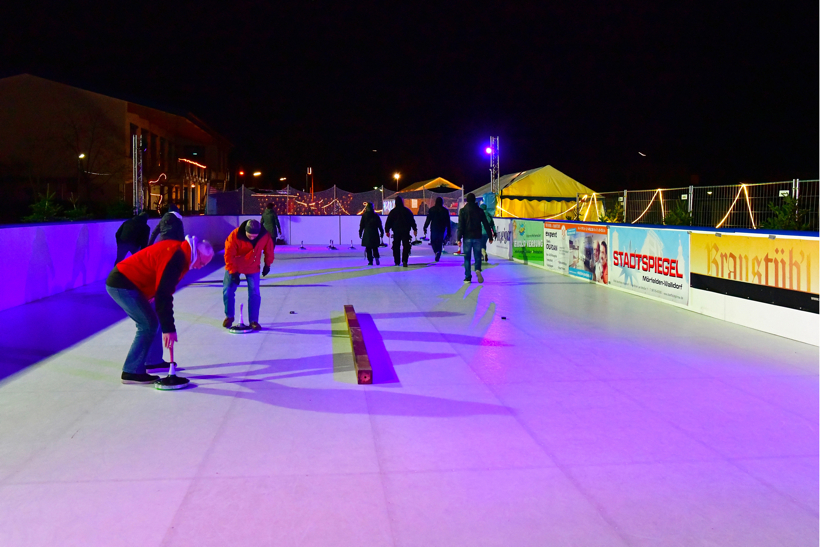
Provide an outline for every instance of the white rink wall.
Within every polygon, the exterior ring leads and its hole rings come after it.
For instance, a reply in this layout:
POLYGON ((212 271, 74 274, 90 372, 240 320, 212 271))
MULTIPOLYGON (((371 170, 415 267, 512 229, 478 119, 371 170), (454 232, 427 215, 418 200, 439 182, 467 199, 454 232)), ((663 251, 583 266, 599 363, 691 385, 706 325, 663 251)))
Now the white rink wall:
MULTIPOLYGON (((116 257, 116 244, 115 235, 123 220, 74 223, 56 223, 0 227, 0 248, 4 249, 7 262, 6 271, 12 274, 0 286, 0 309, 7 309, 79 287, 106 278, 114 265, 116 257)), ((223 248, 224 240, 236 224, 237 216, 211 217, 184 217, 185 232, 209 240, 218 251, 223 248)), ((148 224, 152 230, 159 220, 151 219, 148 224)))
MULTIPOLYGON (((114 265, 116 250, 115 234, 123 220, 0 226, 0 248, 4 249, 7 262, 7 271, 13 274, 0 285, 0 309, 7 309, 105 279, 114 265)), ((352 244, 358 249, 361 243, 358 237, 359 216, 281 216, 282 238, 289 244, 328 245, 331 239, 339 249, 344 250, 352 244)), ((184 217, 185 232, 209 240, 217 251, 222 250, 228 234, 244 220, 261 217, 256 216, 198 216, 184 217)), ((416 216, 420 237, 425 217, 416 216)), ((150 219, 149 226, 152 230, 160 219, 150 219)))
MULTIPOLYGON (((7 309, 105 279, 113 266, 116 255, 115 234, 123 220, 77 223, 57 223, 0 227, 0 245, 8 261, 7 271, 12 273, 0 287, 0 309, 7 309)), ((690 288, 690 300, 686 308, 694 312, 817 346, 820 342, 820 317, 816 314, 690 288)), ((280 216, 281 236, 288 245, 327 246, 332 239, 337 248, 344 251, 351 245, 361 248, 358 232, 360 216, 280 216)), ((217 251, 222 250, 227 235, 244 220, 259 216, 199 216, 184 218, 185 232, 209 240, 217 251)), ((488 252, 497 257, 509 259, 513 242, 507 240, 488 246, 488 252)), ((509 219, 495 219, 499 231, 508 230, 509 219)), ((415 216, 421 238, 425 216, 415 216)), ((148 224, 153 229, 159 219, 151 219, 148 224)))

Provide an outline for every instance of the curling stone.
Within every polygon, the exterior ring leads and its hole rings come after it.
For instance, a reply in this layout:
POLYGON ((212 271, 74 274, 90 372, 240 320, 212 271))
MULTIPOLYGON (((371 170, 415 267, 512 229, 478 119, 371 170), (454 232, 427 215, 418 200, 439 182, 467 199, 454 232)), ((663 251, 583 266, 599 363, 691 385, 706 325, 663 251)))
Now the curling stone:
POLYGON ((173 344, 170 349, 170 366, 168 375, 154 382, 155 388, 158 390, 177 390, 182 389, 191 385, 189 379, 177 376, 176 375, 176 365, 173 354, 173 344))
POLYGON ((229 333, 236 334, 245 334, 253 332, 253 331, 250 325, 245 325, 243 321, 244 304, 240 304, 240 311, 239 324, 232 326, 227 329, 229 333))

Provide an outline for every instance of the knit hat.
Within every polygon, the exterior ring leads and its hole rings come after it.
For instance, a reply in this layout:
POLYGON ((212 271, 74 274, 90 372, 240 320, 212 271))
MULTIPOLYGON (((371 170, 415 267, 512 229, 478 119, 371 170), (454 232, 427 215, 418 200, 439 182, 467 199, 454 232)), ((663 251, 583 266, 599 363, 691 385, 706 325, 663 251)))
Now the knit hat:
POLYGON ((245 232, 252 235, 259 234, 261 230, 261 227, 259 221, 251 219, 252 220, 248 220, 245 226, 245 232))

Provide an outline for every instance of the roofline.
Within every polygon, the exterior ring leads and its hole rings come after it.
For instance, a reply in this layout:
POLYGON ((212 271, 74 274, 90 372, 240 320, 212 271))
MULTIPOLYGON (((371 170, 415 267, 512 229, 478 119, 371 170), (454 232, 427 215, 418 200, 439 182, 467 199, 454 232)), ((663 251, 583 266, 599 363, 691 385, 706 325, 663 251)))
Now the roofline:
POLYGON ((222 141, 229 147, 233 149, 234 145, 229 140, 198 117, 192 113, 172 108, 153 106, 144 102, 120 96, 116 96, 84 87, 82 87, 51 78, 47 78, 28 72, 23 72, 0 78, 0 80, 25 76, 39 79, 109 98, 121 101, 167 114, 180 117, 192 123, 213 137, 222 141))

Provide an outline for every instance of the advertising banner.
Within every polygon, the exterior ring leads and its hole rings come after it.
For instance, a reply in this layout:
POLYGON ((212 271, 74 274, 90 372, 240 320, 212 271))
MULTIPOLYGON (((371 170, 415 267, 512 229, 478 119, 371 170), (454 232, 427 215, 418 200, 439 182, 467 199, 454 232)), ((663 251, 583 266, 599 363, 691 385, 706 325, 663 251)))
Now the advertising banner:
POLYGON ((818 239, 804 239, 757 237, 738 235, 692 233, 690 237, 691 246, 692 287, 792 308, 818 312, 818 239))
POLYGON ((544 235, 542 221, 536 221, 516 219, 512 221, 513 243, 513 257, 522 261, 535 264, 542 265, 544 261, 543 253, 544 235))
POLYGON ((544 225, 544 266, 548 269, 565 274, 583 278, 598 283, 607 284, 609 275, 608 262, 607 226, 557 222, 546 221, 544 225))
POLYGON ((689 234, 683 230, 671 230, 619 227, 609 227, 611 248, 609 259, 610 269, 609 284, 637 293, 688 306, 690 285, 689 264, 689 234))
POLYGON ((488 242, 487 247, 487 254, 506 259, 511 259, 512 241, 512 219, 504 218, 494 218, 494 222, 497 235, 497 238, 493 240, 493 244, 488 242))

